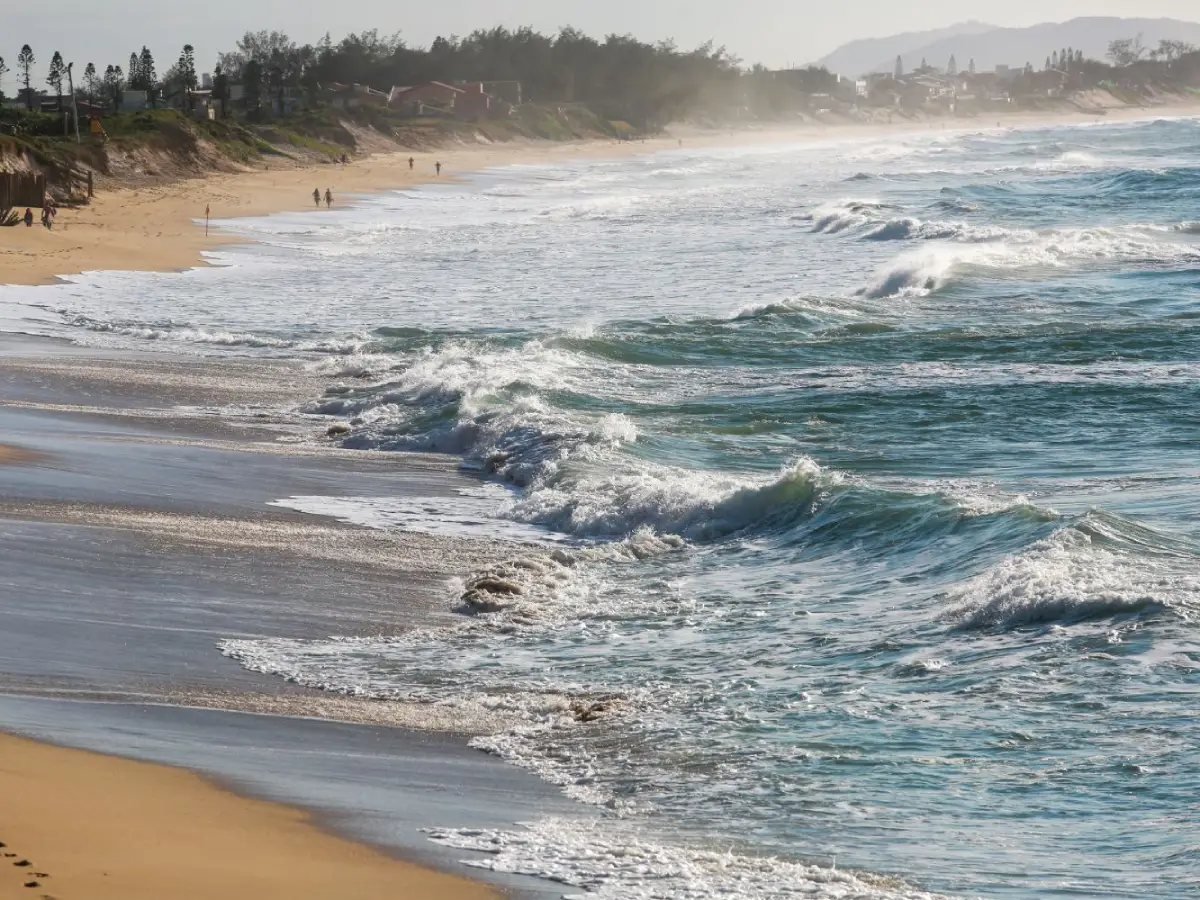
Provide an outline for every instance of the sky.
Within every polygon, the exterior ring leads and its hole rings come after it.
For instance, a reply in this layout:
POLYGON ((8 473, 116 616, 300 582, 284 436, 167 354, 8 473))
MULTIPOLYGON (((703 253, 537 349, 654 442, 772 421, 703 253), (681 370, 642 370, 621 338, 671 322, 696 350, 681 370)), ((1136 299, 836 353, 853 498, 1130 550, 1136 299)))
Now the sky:
MULTIPOLYGON (((400 32, 409 45, 427 45, 436 35, 465 34, 480 27, 531 25, 548 33, 568 24, 600 37, 608 33, 630 33, 643 40, 673 39, 686 50, 712 39, 746 62, 778 67, 811 62, 850 40, 945 26, 973 18, 1001 26, 1022 26, 1088 15, 1159 17, 1200 20, 1200 5, 1194 0, 1008 0, 1003 4, 950 0, 898 3, 893 0, 857 0, 851 3, 816 3, 811 0, 456 0, 420 4, 390 0, 334 0, 324 3, 284 0, 56 0, 52 7, 20 0, 0 0, 0 54, 13 70, 21 44, 31 44, 41 85, 54 49, 76 64, 78 74, 90 60, 102 71, 107 64, 126 65, 131 52, 149 45, 161 74, 177 58, 184 43, 194 44, 199 71, 210 71, 219 51, 231 49, 245 30, 283 30, 299 43, 313 42, 329 31, 335 40, 349 32, 375 28, 384 33, 400 32)), ((1 87, 11 95, 16 89, 15 73, 9 72, 1 87)))

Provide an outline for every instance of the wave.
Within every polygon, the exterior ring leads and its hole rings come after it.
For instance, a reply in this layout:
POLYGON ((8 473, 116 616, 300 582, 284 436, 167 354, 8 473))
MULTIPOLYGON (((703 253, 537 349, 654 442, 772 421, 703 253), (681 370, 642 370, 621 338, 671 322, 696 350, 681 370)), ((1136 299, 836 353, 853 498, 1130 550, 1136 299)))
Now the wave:
POLYGON ((876 219, 879 211, 891 208, 879 201, 856 199, 847 199, 821 206, 801 218, 812 223, 811 230, 816 233, 835 234, 862 226, 876 219))
POLYGON ((1023 233, 997 226, 974 226, 959 222, 931 221, 923 221, 914 217, 903 217, 888 220, 877 224, 863 234, 863 239, 875 241, 908 240, 954 240, 962 242, 983 242, 997 240, 1023 233))
POLYGON ((901 255, 882 267, 871 282, 856 293, 872 299, 909 295, 925 295, 943 288, 957 275, 970 268, 987 269, 995 272, 1069 268, 1083 263, 1116 264, 1145 268, 1172 266, 1192 266, 1200 264, 1200 247, 1180 241, 1156 240, 1140 228, 1070 228, 1041 231, 997 231, 997 239, 970 241, 961 239, 935 242, 933 246, 901 255))
POLYGON ((996 629, 1006 630, 1050 623, 1068 624, 1131 615, 1146 615, 1167 610, 1185 610, 1200 607, 1200 577, 1196 576, 1195 556, 1172 547, 1166 538, 1153 535, 1151 544, 1129 532, 1145 530, 1095 512, 1054 531, 1050 536, 1007 558, 970 581, 957 594, 948 618, 965 630, 996 629))
POLYGON ((199 326, 110 321, 62 312, 68 326, 102 334, 109 334, 149 341, 172 342, 229 347, 243 347, 261 349, 290 349, 306 352, 337 354, 353 354, 361 351, 369 342, 366 337, 334 338, 311 340, 287 339, 252 333, 210 329, 199 326))
POLYGON ((479 855, 466 864, 491 871, 538 877, 576 887, 597 900, 653 900, 668 897, 696 900, 719 897, 729 900, 772 900, 801 896, 818 900, 937 900, 938 896, 912 887, 895 878, 884 878, 837 868, 740 854, 727 849, 709 850, 671 845, 636 830, 628 824, 573 818, 547 818, 524 824, 520 830, 428 829, 424 832, 434 843, 479 855))
POLYGON ((1200 167, 1173 167, 1157 169, 1127 169, 1095 181, 1088 189, 1103 195, 1124 195, 1142 201, 1165 195, 1176 195, 1182 192, 1192 192, 1200 188, 1200 167))
POLYGON ((800 459, 773 476, 742 476, 668 466, 618 452, 639 439, 635 424, 620 413, 588 418, 555 406, 547 396, 563 389, 595 394, 604 376, 582 356, 532 342, 516 349, 487 349, 468 343, 456 343, 417 356, 398 377, 382 385, 343 389, 310 405, 306 413, 347 417, 350 431, 341 444, 357 449, 438 451, 461 455, 478 468, 526 489, 509 511, 509 516, 567 534, 610 538, 631 535, 642 529, 704 541, 730 534, 764 520, 780 507, 797 508, 811 502, 816 492, 839 481, 810 460, 800 459))
POLYGON ((783 540, 810 521, 819 507, 840 536, 874 533, 880 520, 925 522, 1013 512, 1032 506, 1023 498, 993 498, 982 488, 964 492, 948 484, 908 485, 897 490, 873 488, 801 455, 773 472, 730 472, 664 464, 637 449, 643 438, 635 421, 623 413, 597 411, 614 402, 627 402, 628 385, 640 367, 610 362, 611 352, 598 357, 533 341, 513 348, 459 341, 414 354, 382 383, 362 386, 338 385, 303 412, 344 418, 344 426, 332 432, 340 444, 351 449, 429 451, 456 454, 483 473, 521 488, 505 506, 505 517, 569 536, 609 541, 647 536, 710 543, 741 534, 774 535, 783 540))

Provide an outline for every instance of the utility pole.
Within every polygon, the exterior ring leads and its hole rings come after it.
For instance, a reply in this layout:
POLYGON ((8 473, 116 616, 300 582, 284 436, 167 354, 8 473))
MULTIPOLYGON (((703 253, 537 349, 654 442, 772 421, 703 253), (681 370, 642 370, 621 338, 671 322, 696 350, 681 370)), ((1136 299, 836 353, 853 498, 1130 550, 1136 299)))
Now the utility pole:
POLYGON ((73 118, 75 135, 77 144, 81 143, 79 128, 78 111, 78 103, 74 92, 72 72, 73 66, 73 61, 67 65, 67 70, 69 89, 69 94, 73 118))

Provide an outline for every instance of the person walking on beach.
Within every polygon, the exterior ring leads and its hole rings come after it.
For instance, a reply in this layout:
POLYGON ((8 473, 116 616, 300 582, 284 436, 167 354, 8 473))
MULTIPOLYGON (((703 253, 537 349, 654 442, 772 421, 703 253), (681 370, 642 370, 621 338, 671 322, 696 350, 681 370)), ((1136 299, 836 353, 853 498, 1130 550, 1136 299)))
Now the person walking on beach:
POLYGON ((31 227, 33 223, 33 216, 31 208, 27 208, 24 214, 23 219, 26 227, 31 227))
POLYGON ((47 230, 52 230, 55 211, 52 204, 52 201, 47 200, 42 211, 42 223, 47 230))
POLYGON ((411 156, 408 161, 410 171, 414 169, 415 163, 415 159, 411 156))
POLYGON ((321 196, 319 188, 314 188, 313 195, 312 193, 316 207, 319 208, 321 201, 321 196))
POLYGON ((436 172, 439 177, 442 169, 442 165, 439 161, 435 163, 436 172))
POLYGON ((331 205, 333 200, 333 196, 330 188, 327 188, 325 195, 325 200, 327 208, 331 208, 331 205))

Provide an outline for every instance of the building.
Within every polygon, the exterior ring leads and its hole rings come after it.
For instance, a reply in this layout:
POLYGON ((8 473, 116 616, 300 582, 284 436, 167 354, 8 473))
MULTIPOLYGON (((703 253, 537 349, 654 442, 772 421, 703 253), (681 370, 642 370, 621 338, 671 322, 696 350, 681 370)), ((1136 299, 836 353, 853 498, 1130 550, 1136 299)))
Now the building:
POLYGON ((495 91, 502 87, 511 95, 520 97, 520 82, 458 82, 453 85, 441 82, 430 82, 421 85, 393 87, 388 98, 388 107, 413 115, 438 114, 452 114, 461 118, 476 119, 489 116, 510 114, 514 104, 498 98, 495 91))
POLYGON ((135 112, 144 110, 149 106, 147 92, 140 90, 127 90, 122 92, 119 107, 119 112, 135 112))
POLYGON ((325 92, 331 105, 338 108, 354 108, 364 106, 387 106, 391 95, 360 84, 353 84, 349 85, 332 82, 325 86, 325 92))
POLYGON ((466 92, 461 88, 436 81, 414 86, 403 86, 393 87, 388 96, 387 105, 391 108, 417 114, 421 114, 426 106, 437 110, 447 112, 455 111, 459 98, 466 92))

